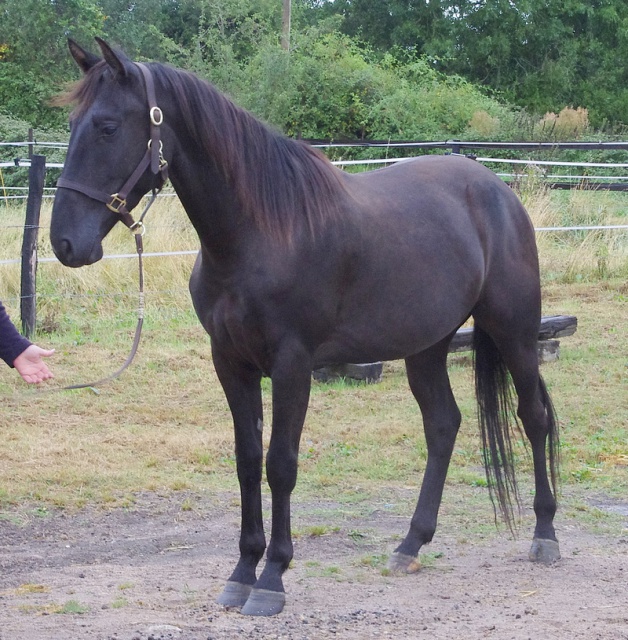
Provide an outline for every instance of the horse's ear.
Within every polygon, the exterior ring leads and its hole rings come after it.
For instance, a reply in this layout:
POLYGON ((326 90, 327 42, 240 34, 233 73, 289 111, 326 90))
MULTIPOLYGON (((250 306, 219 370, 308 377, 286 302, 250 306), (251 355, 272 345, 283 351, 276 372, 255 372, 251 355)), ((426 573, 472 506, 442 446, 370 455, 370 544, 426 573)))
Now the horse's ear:
POLYGON ((96 39, 105 60, 118 77, 123 78, 129 74, 128 70, 132 64, 130 60, 120 52, 116 51, 106 42, 100 38, 96 37, 96 39))
POLYGON ((100 61, 100 58, 94 54, 85 50, 81 47, 72 39, 68 39, 68 46, 71 54, 74 59, 83 72, 83 73, 87 73, 94 65, 100 61))

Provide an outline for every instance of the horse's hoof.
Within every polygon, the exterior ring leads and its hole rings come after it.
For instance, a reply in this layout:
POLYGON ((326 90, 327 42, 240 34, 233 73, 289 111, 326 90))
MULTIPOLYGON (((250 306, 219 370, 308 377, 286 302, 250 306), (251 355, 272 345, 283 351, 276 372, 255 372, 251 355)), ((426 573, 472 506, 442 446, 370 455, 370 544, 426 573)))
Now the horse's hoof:
POLYGON ((241 607, 245 605, 252 591, 252 586, 233 581, 227 581, 223 590, 216 600, 218 604, 228 607, 241 607))
POLYGON ((412 574, 418 572, 421 566, 416 557, 408 555, 402 553, 394 552, 389 559, 387 567, 390 572, 394 574, 412 574))
POLYGON ((556 540, 546 539, 534 538, 529 554, 530 561, 546 564, 551 564, 561 559, 559 548, 559 544, 556 540))
POLYGON ((283 610, 285 603, 285 593, 263 589, 252 589, 249 597, 241 610, 242 615, 259 616, 270 616, 278 614, 283 610))

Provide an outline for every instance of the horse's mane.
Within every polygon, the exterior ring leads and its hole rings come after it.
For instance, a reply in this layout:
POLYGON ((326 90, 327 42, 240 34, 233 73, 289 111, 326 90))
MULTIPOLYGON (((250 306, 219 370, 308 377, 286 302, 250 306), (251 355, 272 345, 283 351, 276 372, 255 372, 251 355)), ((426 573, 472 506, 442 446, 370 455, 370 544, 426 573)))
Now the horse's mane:
MULTIPOLYGON (((183 121, 190 135, 210 157, 232 187, 243 210, 259 228, 275 239, 289 244, 300 229, 306 229, 314 236, 339 214, 338 197, 343 188, 339 172, 321 152, 303 142, 291 139, 265 125, 244 109, 236 105, 211 84, 188 72, 158 63, 148 63, 155 80, 158 103, 160 91, 170 92, 178 103, 183 121)), ((74 117, 87 109, 94 99, 107 65, 101 62, 94 67, 68 92, 57 103, 76 103, 74 117)))

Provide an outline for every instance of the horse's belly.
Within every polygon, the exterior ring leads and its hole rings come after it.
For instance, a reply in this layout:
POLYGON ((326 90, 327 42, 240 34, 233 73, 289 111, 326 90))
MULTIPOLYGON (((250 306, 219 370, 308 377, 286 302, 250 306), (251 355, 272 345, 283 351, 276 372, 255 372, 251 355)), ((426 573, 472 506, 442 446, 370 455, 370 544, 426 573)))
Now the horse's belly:
POLYGON ((482 274, 479 268, 458 269, 459 276, 443 280, 439 271, 416 272, 402 265, 393 270, 394 276, 386 278, 373 278, 376 286, 361 283, 345 295, 339 306, 338 313, 324 340, 315 350, 315 361, 325 363, 358 363, 400 359, 421 352, 444 339, 455 331, 467 320, 481 293, 482 285, 482 274))
POLYGON ((360 321, 339 328, 328 339, 317 347, 314 356, 315 366, 344 363, 364 363, 397 360, 422 351, 443 339, 458 328, 465 318, 440 324, 433 327, 419 321, 413 322, 412 318, 386 322, 376 318, 363 317, 360 321))

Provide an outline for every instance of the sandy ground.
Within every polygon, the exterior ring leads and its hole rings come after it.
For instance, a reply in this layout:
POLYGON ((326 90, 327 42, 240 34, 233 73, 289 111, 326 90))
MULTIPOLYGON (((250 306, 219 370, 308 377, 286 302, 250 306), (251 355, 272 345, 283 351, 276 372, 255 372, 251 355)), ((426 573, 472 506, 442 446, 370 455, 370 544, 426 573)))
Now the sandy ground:
POLYGON ((576 523, 557 520, 563 558, 550 568, 529 563, 527 531, 515 540, 502 530, 470 542, 464 531, 440 529, 428 551, 426 564, 416 575, 397 577, 382 575, 383 555, 392 550, 409 519, 379 508, 359 519, 336 510, 335 522, 315 514, 329 511, 329 504, 296 504, 294 520, 305 528, 295 541, 295 564, 286 575, 287 605, 282 615, 263 619, 242 616, 237 610, 226 610, 213 602, 237 558, 238 508, 227 498, 222 505, 197 498, 193 510, 181 510, 179 502, 151 495, 140 497, 132 510, 84 511, 77 514, 47 513, 40 517, 20 511, 0 519, 0 640, 168 640, 215 640, 231 638, 297 639, 339 638, 524 639, 628 640, 628 534, 612 538, 592 533, 576 523), (325 523, 315 536, 313 526, 325 523))

